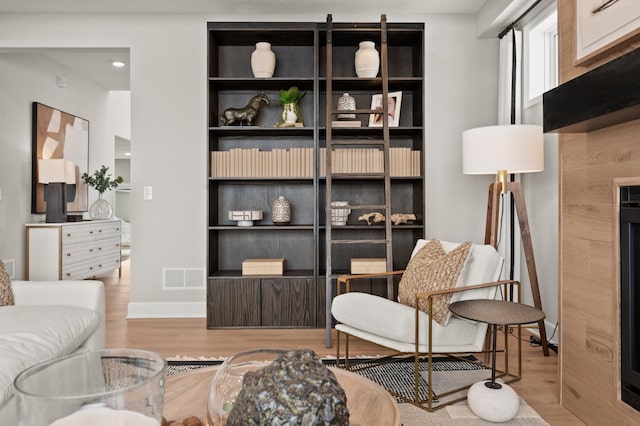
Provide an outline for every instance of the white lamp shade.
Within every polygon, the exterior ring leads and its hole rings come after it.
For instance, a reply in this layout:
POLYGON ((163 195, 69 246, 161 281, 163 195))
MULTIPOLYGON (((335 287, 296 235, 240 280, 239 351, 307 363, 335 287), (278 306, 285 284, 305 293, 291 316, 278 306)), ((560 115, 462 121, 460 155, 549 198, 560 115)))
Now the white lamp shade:
POLYGON ((470 129, 463 132, 463 174, 495 174, 499 171, 504 170, 510 173, 521 173, 538 172, 544 170, 544 143, 542 127, 535 125, 499 125, 470 129))
POLYGON ((74 163, 68 160, 60 159, 38 159, 38 182, 43 184, 54 183, 58 183, 75 184, 75 167, 74 163))

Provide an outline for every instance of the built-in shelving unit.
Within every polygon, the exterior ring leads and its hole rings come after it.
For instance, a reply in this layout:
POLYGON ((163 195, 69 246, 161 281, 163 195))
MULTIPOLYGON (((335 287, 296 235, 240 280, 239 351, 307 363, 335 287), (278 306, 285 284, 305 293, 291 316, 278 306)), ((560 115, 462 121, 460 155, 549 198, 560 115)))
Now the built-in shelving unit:
MULTIPOLYGON (((209 168, 208 177, 208 254, 207 327, 323 327, 327 325, 326 256, 326 175, 320 153, 326 149, 327 133, 356 142, 355 148, 370 148, 370 140, 380 139, 385 129, 368 127, 371 96, 381 90, 382 78, 362 79, 355 76, 354 57, 359 42, 372 35, 372 24, 335 24, 341 31, 340 42, 333 46, 332 96, 327 97, 327 38, 326 23, 221 23, 208 23, 209 168), (217 116, 228 107, 243 107, 258 92, 264 92, 271 101, 269 105, 262 104, 254 126, 223 126, 217 116), (294 85, 307 93, 299 105, 305 127, 276 128, 282 109, 278 101, 278 92, 294 85), (342 91, 351 93, 356 99, 361 128, 332 128, 326 125, 327 108, 333 109, 342 91), (276 56, 276 69, 273 78, 253 78, 250 59, 256 43, 267 40, 276 56), (242 261, 249 258, 285 258, 285 267, 283 276, 242 276, 242 261), (270 217, 273 200, 283 194, 293 206, 290 225, 275 225, 270 217), (264 219, 242 228, 228 218, 229 210, 262 210, 264 219), (288 172, 277 168, 270 158, 283 153, 276 150, 288 150, 288 172), (228 166, 232 154, 244 167, 228 166), (335 104, 327 106, 328 98, 335 104)), ((415 213, 417 221, 391 226, 394 268, 405 268, 416 239, 424 237, 424 174, 423 71, 424 33, 422 24, 388 23, 388 91, 402 91, 402 106, 399 127, 388 128, 390 148, 409 148, 419 169, 414 175, 391 176, 390 204, 392 213, 415 213)), ((333 199, 345 200, 354 205, 374 204, 385 176, 356 176, 348 171, 332 177, 333 199)), ((386 223, 368 225, 356 218, 361 212, 353 211, 346 226, 331 229, 335 238, 370 238, 384 236, 386 223)), ((385 257, 385 252, 378 253, 378 247, 354 246, 336 247, 332 274, 347 272, 352 257, 385 257)), ((370 284, 362 291, 373 291, 370 284)))

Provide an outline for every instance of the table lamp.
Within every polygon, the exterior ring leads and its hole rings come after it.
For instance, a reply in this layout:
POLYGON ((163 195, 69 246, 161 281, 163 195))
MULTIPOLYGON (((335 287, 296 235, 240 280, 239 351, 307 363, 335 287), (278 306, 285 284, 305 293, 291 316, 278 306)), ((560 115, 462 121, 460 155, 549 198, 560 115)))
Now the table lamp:
MULTIPOLYGON (((514 125, 497 125, 470 129, 463 132, 463 174, 496 174, 496 181, 490 185, 485 234, 485 244, 490 244, 497 249, 500 203, 503 195, 509 192, 513 194, 530 281, 535 307, 542 309, 527 212, 521 182, 508 182, 508 174, 538 172, 544 170, 544 143, 542 127, 535 125, 514 125)), ((538 323, 544 356, 549 356, 544 320, 538 323)))
POLYGON ((66 184, 75 184, 75 167, 74 163, 68 160, 60 159, 38 159, 38 182, 44 184, 44 198, 46 202, 46 223, 59 223, 67 221, 67 194, 66 184))

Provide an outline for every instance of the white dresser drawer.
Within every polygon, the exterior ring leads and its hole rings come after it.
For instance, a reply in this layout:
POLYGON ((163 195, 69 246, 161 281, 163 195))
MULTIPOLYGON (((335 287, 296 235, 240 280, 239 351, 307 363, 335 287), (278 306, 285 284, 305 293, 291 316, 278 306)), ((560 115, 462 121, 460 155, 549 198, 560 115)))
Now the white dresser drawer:
POLYGON ((35 224, 27 225, 27 257, 28 261, 26 275, 27 279, 37 280, 80 279, 90 278, 119 268, 121 252, 121 220, 109 220, 107 221, 93 221, 74 223, 48 224, 35 224))

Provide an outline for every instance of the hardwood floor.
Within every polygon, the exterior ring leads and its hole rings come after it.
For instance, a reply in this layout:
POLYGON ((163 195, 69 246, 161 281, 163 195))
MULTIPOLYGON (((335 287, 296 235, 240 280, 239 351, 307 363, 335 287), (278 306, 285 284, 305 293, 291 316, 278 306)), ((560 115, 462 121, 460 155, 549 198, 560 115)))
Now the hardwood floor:
MULTIPOLYGON (((118 278, 118 272, 97 278, 105 282, 107 311, 106 318, 107 346, 137 348, 155 351, 168 358, 177 356, 192 357, 225 357, 240 351, 253 348, 270 347, 298 349, 303 348, 310 348, 320 356, 335 355, 335 348, 324 348, 324 329, 252 329, 230 330, 206 330, 205 318, 191 319, 126 319, 130 280, 128 260, 123 265, 122 276, 118 278)), ((532 347, 528 344, 523 344, 523 379, 511 384, 521 397, 525 400, 551 425, 581 425, 585 424, 558 404, 558 356, 552 351, 550 357, 544 357, 540 348, 532 347)), ((382 349, 372 344, 352 339, 350 346, 352 352, 364 355, 377 355, 384 353, 382 349)))

